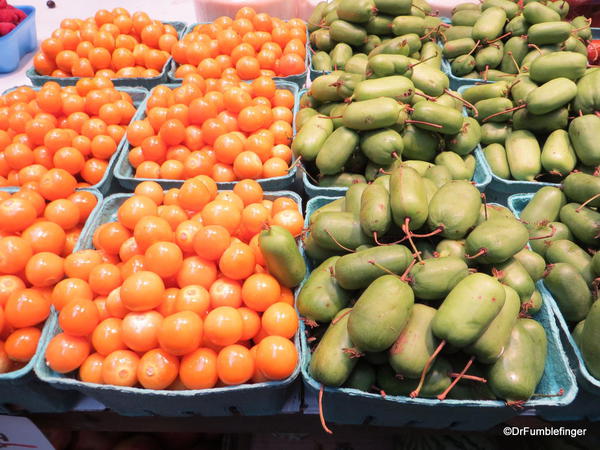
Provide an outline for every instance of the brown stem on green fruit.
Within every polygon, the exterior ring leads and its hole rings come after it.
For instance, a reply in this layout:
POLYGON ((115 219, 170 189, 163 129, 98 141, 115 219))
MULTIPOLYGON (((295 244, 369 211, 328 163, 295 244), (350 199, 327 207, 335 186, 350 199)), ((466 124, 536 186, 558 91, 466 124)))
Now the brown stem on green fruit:
MULTIPOLYGON (((465 375, 467 374, 463 375, 462 375, 461 379, 466 380, 479 382, 483 383, 487 383, 487 379, 484 378, 471 375, 465 375)), ((449 377, 454 378, 460 377, 460 373, 451 373, 450 372, 449 377)))
POLYGON ((586 205, 598 198, 600 198, 600 193, 597 194, 588 199, 577 208, 576 207, 575 212, 579 213, 586 205))
POLYGON ((347 311, 340 315, 336 317, 331 321, 331 325, 334 325, 351 312, 351 309, 348 309, 347 311))
POLYGON ((471 109, 474 113, 474 117, 478 117, 479 113, 476 107, 472 104, 460 96, 455 94, 451 91, 449 89, 445 89, 444 92, 448 95, 462 102, 467 108, 471 109))
POLYGON ((499 116, 503 114, 515 111, 521 109, 525 108, 528 106, 525 104, 518 106, 501 111, 490 115, 483 119, 482 122, 485 122, 489 120, 494 117, 499 116))
POLYGON ((413 259, 409 265, 405 270, 400 278, 403 281, 407 281, 408 275, 416 263, 417 259, 413 259))
POLYGON ((344 250, 350 253, 355 253, 355 250, 349 249, 351 248, 346 247, 339 242, 327 229, 324 229, 324 231, 336 244, 337 245, 344 250))
POLYGON ((478 252, 476 254, 472 255, 465 255, 465 258, 470 259, 474 259, 480 256, 483 256, 487 254, 488 253, 488 249, 484 248, 480 248, 478 252))
POLYGON ((427 125, 436 128, 441 129, 444 127, 441 125, 423 121, 414 120, 410 119, 405 121, 407 123, 411 123, 427 125))
POLYGON ((410 218, 406 217, 403 225, 402 226, 402 230, 406 235, 408 239, 412 249, 415 251, 417 259, 422 262, 422 259, 420 253, 417 248, 412 239, 412 233, 410 230, 409 226, 410 222, 410 218))
POLYGON ((467 54, 467 56, 472 55, 472 54, 478 47, 481 41, 479 39, 475 44, 475 45, 467 54))
POLYGON ((439 353, 441 352, 446 344, 446 340, 442 340, 427 361, 423 369, 417 388, 410 393, 410 397, 413 398, 418 397, 422 388, 427 374, 430 367, 439 353))
POLYGON ((445 228, 444 225, 439 225, 436 229, 429 233, 423 234, 417 234, 411 233, 412 238, 413 237, 420 238, 426 238, 434 236, 443 232, 445 228))
POLYGON ((460 373, 445 390, 440 394, 436 397, 440 400, 444 400, 446 397, 454 387, 463 377, 469 368, 473 363, 475 359, 475 356, 472 356, 467 363, 463 369, 460 373))
POLYGON ((553 225, 550 225, 551 232, 549 234, 542 236, 530 237, 529 240, 539 240, 546 239, 550 238, 554 236, 557 230, 556 229, 553 225))

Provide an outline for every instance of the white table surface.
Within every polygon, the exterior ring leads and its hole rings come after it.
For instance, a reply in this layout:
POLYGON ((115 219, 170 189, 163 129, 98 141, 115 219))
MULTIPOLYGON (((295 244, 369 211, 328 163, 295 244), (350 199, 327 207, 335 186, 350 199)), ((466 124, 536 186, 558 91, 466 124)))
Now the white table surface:
MULTIPOLYGON (((193 0, 55 0, 56 6, 53 10, 46 7, 46 0, 8 0, 11 5, 30 5, 36 7, 36 23, 38 42, 50 36, 64 18, 86 18, 92 16, 99 9, 112 9, 116 7, 124 7, 132 13, 136 11, 145 11, 154 19, 165 21, 181 21, 187 23, 194 23, 196 19, 193 0)), ((32 61, 35 51, 24 56, 17 70, 7 74, 0 74, 0 92, 15 86, 31 84, 25 74, 27 69, 32 68, 32 61)), ((0 48, 0 58, 2 57, 0 48)))

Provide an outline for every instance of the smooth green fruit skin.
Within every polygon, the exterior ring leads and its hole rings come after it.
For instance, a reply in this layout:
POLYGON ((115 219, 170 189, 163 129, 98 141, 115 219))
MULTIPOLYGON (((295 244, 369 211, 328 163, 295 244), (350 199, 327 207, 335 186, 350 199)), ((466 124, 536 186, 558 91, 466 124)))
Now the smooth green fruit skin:
POLYGON ((401 166, 393 170, 390 180, 390 202, 394 223, 399 227, 403 226, 406 218, 410 219, 409 227, 412 231, 418 229, 426 222, 428 214, 428 207, 426 193, 423 181, 420 175, 412 167, 401 166))
POLYGON ((548 343, 546 332, 541 323, 533 319, 527 318, 520 318, 518 322, 528 333, 534 344, 535 351, 534 356, 536 377, 539 383, 544 374, 548 343))
POLYGON ((528 95, 534 90, 538 89, 538 85, 530 79, 529 74, 522 74, 518 76, 519 82, 514 85, 511 90, 511 96, 513 100, 516 105, 520 105, 526 103, 528 95))
POLYGON ((561 108, 547 114, 541 115, 537 115, 531 114, 524 109, 516 111, 513 115, 513 130, 528 130, 535 133, 545 134, 550 133, 558 129, 562 129, 567 128, 569 115, 567 108, 561 108))
POLYGON ((570 141, 567 130, 554 130, 546 140, 542 149, 541 162, 544 169, 549 172, 557 172, 566 177, 576 167, 577 161, 577 157, 570 141))
POLYGON ((583 326, 581 333, 581 337, 578 339, 583 358, 590 373, 596 378, 600 378, 600 301, 596 301, 591 308, 583 326))
POLYGON ((459 239, 464 237, 467 233, 477 222, 482 201, 480 192, 469 181, 451 181, 440 187, 430 202, 427 222, 430 229, 433 230, 439 227, 444 227, 441 236, 452 239, 459 239))
POLYGON ((346 109, 343 115, 343 125, 352 129, 364 131, 393 126, 396 122, 400 113, 401 107, 396 101, 390 98, 380 98, 351 103, 346 109))
POLYGON ((513 258, 520 262, 527 271, 535 283, 542 278, 544 273, 546 264, 544 258, 535 252, 526 248, 524 248, 513 256, 513 258))
POLYGON ((532 80, 538 83, 545 83, 559 77, 563 77, 572 80, 577 80, 584 75, 587 65, 587 58, 583 55, 579 53, 560 51, 540 56, 534 60, 530 68, 530 76, 532 80))
POLYGON ((338 251, 327 249, 321 248, 315 240, 313 235, 309 234, 303 241, 303 247, 306 254, 310 259, 316 262, 321 262, 333 256, 338 256, 342 254, 342 250, 338 251))
POLYGON ((363 27, 341 20, 334 20, 330 26, 330 34, 332 39, 339 42, 344 42, 353 46, 359 46, 365 42, 367 38, 367 34, 363 27))
POLYGON ((409 319, 406 325, 398 338, 394 343, 389 350, 389 364, 395 372, 409 378, 419 378, 424 368, 427 361, 434 351, 438 344, 437 340, 433 335, 431 327, 431 323, 436 312, 434 308, 421 304, 415 304, 412 309, 409 319))
POLYGON ((536 371, 539 363, 535 360, 536 351, 533 339, 518 320, 511 332, 509 341, 502 355, 488 370, 487 376, 488 384, 496 396, 506 401, 526 401, 533 395, 539 381, 536 371))
POLYGON ((572 241, 562 239, 564 240, 554 240, 549 243, 545 256, 546 260, 549 264, 556 263, 567 263, 573 266, 581 275, 588 285, 590 286, 595 277, 592 267, 592 257, 582 248, 572 241))
POLYGON ((478 85, 470 87, 463 92, 463 98, 473 104, 483 100, 502 97, 506 96, 508 93, 509 83, 504 81, 494 82, 496 83, 478 85))
POLYGON ((557 109, 567 104, 574 99, 577 93, 577 86, 572 80, 560 77, 547 82, 530 92, 526 100, 528 111, 533 114, 540 115, 548 113, 557 109))
POLYGON ((333 122, 329 119, 318 116, 313 116, 308 121, 297 134, 292 145, 292 149, 295 155, 302 156, 303 160, 311 161, 315 159, 326 140, 333 131, 333 122))
POLYGON ((596 252, 592 258, 592 269, 594 273, 595 277, 600 277, 600 252, 596 252))
POLYGON ((483 249, 487 252, 482 256, 477 257, 478 262, 493 264, 501 263, 507 260, 525 246, 529 238, 528 232, 525 226, 513 219, 503 218, 495 218, 484 222, 478 225, 469 235, 466 240, 466 247, 468 255, 474 255, 483 249))
MULTIPOLYGON (((562 188, 565 194, 570 200, 578 203, 582 203, 590 199, 596 195, 600 194, 600 177, 587 174, 581 172, 577 172, 568 175, 563 181, 562 188)), ((587 205, 591 207, 600 207, 600 198, 596 198, 595 200, 589 202, 587 205)))
POLYGON ((316 164, 321 174, 328 175, 332 175, 341 172, 346 163, 359 142, 359 135, 353 130, 343 127, 339 127, 327 138, 318 154, 316 158, 316 164))
POLYGON ((593 302, 591 293, 585 281, 578 271, 572 265, 565 263, 557 263, 549 267, 548 273, 544 280, 545 285, 552 294, 558 305, 561 312, 566 320, 570 322, 576 322, 585 319, 593 302))
POLYGON ((543 305, 543 299, 541 294, 539 290, 535 289, 530 299, 525 303, 521 305, 523 311, 530 315, 534 315, 538 313, 543 305))
POLYGON ((365 235, 372 235, 383 236, 389 231, 392 221, 389 194, 384 186, 376 184, 371 184, 364 191, 361 199, 360 218, 361 226, 365 235))
POLYGON ((366 392, 370 391, 376 380, 376 373, 374 367, 366 361, 361 359, 357 364, 344 384, 344 387, 359 390, 366 392))
POLYGON ((567 226, 561 222, 551 222, 546 225, 531 227, 529 229, 530 238, 542 236, 545 238, 544 239, 530 240, 529 243, 532 250, 541 256, 544 257, 548 248, 548 242, 551 242, 555 240, 564 239, 573 240, 574 238, 571 232, 567 226))
POLYGON ((411 9, 412 4, 412 0, 374 0, 375 5, 378 11, 383 13, 390 14, 395 16, 400 15, 409 14, 411 9))
POLYGON ((311 231, 317 244, 323 248, 336 251, 344 249, 340 246, 353 249, 353 250, 362 245, 372 243, 371 238, 363 233, 358 217, 351 213, 345 212, 325 212, 318 217, 311 229, 311 231))
POLYGON ((563 192, 558 188, 550 186, 544 186, 535 194, 531 200, 522 211, 519 218, 531 225, 536 225, 542 222, 553 222, 557 220, 559 216, 561 208, 566 204, 566 198, 563 192))
POLYGON ((578 157, 583 164, 594 167, 600 165, 600 147, 597 142, 600 142, 600 117, 594 114, 588 114, 574 119, 569 126, 569 136, 578 157))
POLYGON ((469 154, 474 151, 476 147, 481 141, 481 128, 478 122, 473 118, 469 117, 464 119, 464 123, 460 132, 453 136, 449 136, 447 139, 447 148, 452 151, 462 156, 469 154))
POLYGON ((331 202, 319 208, 312 213, 309 219, 309 225, 312 225, 321 213, 328 211, 333 212, 340 212, 345 211, 345 198, 342 197, 331 202))
POLYGON ((512 176, 515 180, 526 181, 534 181, 536 176, 541 172, 541 150, 538 142, 534 135, 530 132, 525 130, 518 130, 511 133, 507 138, 505 145, 510 171, 512 176))
POLYGON ((501 63, 500 70, 507 73, 515 74, 519 72, 521 63, 530 50, 527 43, 527 37, 518 35, 510 38, 505 45, 501 63))
POLYGON ((598 233, 600 229, 600 213, 587 207, 579 209, 581 205, 577 203, 570 203, 562 207, 560 214, 560 219, 570 230, 576 238, 580 240, 584 244, 593 247, 598 245, 598 233))
POLYGON ((402 133, 402 137, 404 146, 403 155, 406 159, 416 159, 424 161, 432 161, 437 153, 443 142, 438 135, 432 132, 416 127, 408 123, 402 133))
POLYGON ((359 350, 375 352, 388 349, 396 340, 407 322, 414 303, 414 294, 409 285, 396 276, 390 275, 385 275, 375 280, 360 296, 353 308, 348 321, 348 332, 352 341, 359 350))
POLYGON ((368 61, 367 54, 360 53, 352 56, 346 63, 345 68, 346 72, 364 75, 366 71, 368 61))
POLYGON ((460 26, 454 25, 447 29, 445 33, 446 38, 450 41, 462 38, 472 38, 472 26, 460 26))
POLYGON ((353 358, 342 350, 346 348, 353 348, 354 345, 350 339, 347 326, 349 318, 349 308, 340 311, 335 317, 339 319, 330 325, 312 354, 309 366, 309 374, 319 382, 327 386, 339 387, 347 380, 358 361, 358 358, 353 358))
POLYGON ((354 90, 353 100, 360 101, 375 99, 382 97, 388 97, 404 103, 410 103, 414 93, 415 87, 413 83, 410 79, 400 75, 397 75, 375 79, 365 80, 359 83, 354 90))
MULTIPOLYGON (((447 167, 440 165, 436 165, 429 168, 426 172, 424 176, 427 179, 431 180, 438 189, 447 183, 453 180, 452 175, 447 167)), ((429 198, 429 203, 431 200, 429 198)))
POLYGON ((454 180, 470 180, 472 177, 472 172, 467 165, 466 161, 457 154, 450 151, 440 152, 435 158, 433 162, 437 165, 445 166, 450 172, 454 180))
POLYGON ((420 102, 416 104, 411 118, 416 121, 432 123, 438 126, 434 126, 416 122, 415 126, 431 131, 447 134, 454 135, 460 132, 464 122, 462 114, 454 108, 450 108, 429 101, 425 102, 420 102))
POLYGON ((499 143, 492 143, 484 148, 483 152, 487 162, 488 163, 493 174, 502 179, 510 179, 510 171, 506 154, 506 152, 503 145, 499 143))
POLYGON ((375 280, 386 273, 381 267, 385 268, 393 273, 402 274, 413 260, 411 251, 406 246, 396 244, 387 246, 378 246, 365 250, 354 253, 344 255, 336 262, 335 273, 338 283, 345 289, 352 290, 363 289, 367 287, 375 280), (377 265, 369 263, 374 261, 377 265))
POLYGON ((429 66, 425 64, 414 65, 412 69, 412 74, 411 78, 416 88, 431 96, 438 97, 442 95, 446 89, 449 89, 450 85, 448 76, 440 70, 434 67, 429 66))
POLYGON ((513 102, 507 98, 502 97, 500 98, 493 98, 481 100, 474 104, 479 112, 479 119, 484 120, 490 117, 487 121, 494 122, 507 122, 512 116, 512 112, 507 110, 513 108, 513 102), (492 118, 491 116, 495 114, 499 114, 492 118), (509 111, 500 114, 502 111, 509 111))
MULTIPOLYGON (((504 152, 504 158, 506 158, 504 147, 504 144, 508 135, 512 128, 506 123, 501 123, 487 122, 481 126, 481 145, 501 144, 504 152)), ((506 168, 508 168, 508 162, 506 162, 506 168)), ((509 172, 506 178, 510 176, 509 172)))
POLYGON ((498 271, 496 276, 502 283, 514 289, 519 296, 521 304, 528 302, 535 289, 535 285, 534 281, 525 268, 519 261, 514 258, 511 258, 503 263, 495 265, 494 268, 498 271))
POLYGON ((442 303, 437 311, 432 323, 432 329, 434 334, 438 339, 445 340, 451 345, 461 348, 473 343, 483 332, 502 308, 505 300, 505 291, 501 284, 494 278, 481 273, 474 273, 461 280, 452 290, 442 303))
POLYGON ((452 22, 454 25, 465 26, 469 26, 473 27, 477 21, 478 17, 480 17, 481 13, 480 11, 468 10, 461 10, 456 12, 456 13, 452 15, 452 22))
POLYGON ((450 59, 458 57, 458 56, 467 54, 470 50, 474 48, 476 45, 475 41, 470 37, 464 37, 454 40, 448 40, 444 45, 443 49, 443 53, 444 57, 450 59))
POLYGON ((560 15, 556 11, 536 1, 527 4, 523 9, 523 15, 527 21, 531 24, 535 24, 547 22, 556 22, 561 20, 560 15))
POLYGON ((595 111, 600 109, 600 71, 596 70, 587 74, 578 81, 578 89, 577 94, 573 102, 573 110, 578 113, 580 110, 584 114, 593 114, 595 111))
MULTIPOLYGON (((582 335, 583 329, 585 325, 585 320, 581 320, 583 321, 578 322, 576 326, 574 328, 571 334, 572 337, 575 343, 581 351, 582 344, 583 346, 582 335)), ((590 311, 590 312, 590 314, 593 310, 593 305, 590 311)), ((585 356, 584 359, 585 361, 585 356)))
POLYGON ((361 23, 368 22, 373 15, 375 10, 375 5, 373 0, 342 0, 337 7, 337 12, 340 18, 347 21, 355 23, 361 23))
POLYGON ((451 70, 453 75, 457 77, 462 77, 470 73, 474 70, 476 63, 475 58, 471 55, 461 55, 454 59, 451 64, 451 70))
POLYGON ((351 298, 350 294, 339 286, 334 275, 334 269, 336 261, 341 257, 335 256, 326 260, 313 271, 299 293, 297 300, 297 308, 301 316, 314 321, 326 323, 330 322, 340 310, 346 307, 349 303, 351 298))
POLYGON ((495 46, 486 47, 482 49, 477 52, 475 57, 476 63, 476 70, 483 72, 487 69, 490 70, 495 69, 499 67, 503 59, 504 51, 504 45, 500 40, 495 46))
POLYGON ((318 184, 322 187, 350 187, 357 183, 366 183, 365 177, 359 174, 343 173, 335 175, 321 177, 318 184))
POLYGON ((333 72, 329 74, 323 75, 315 79, 310 88, 309 94, 317 100, 321 102, 334 102, 343 100, 343 98, 339 96, 336 83, 343 72, 333 72))
POLYGON ((425 300, 440 300, 446 297, 458 283, 469 275, 469 270, 465 261, 457 257, 451 256, 441 257, 426 259, 414 265, 410 272, 411 279, 410 284, 417 298, 425 300))
POLYGON ((392 31, 395 35, 399 36, 407 34, 412 33, 422 36, 425 34, 425 21, 423 18, 411 16, 398 16, 393 19, 392 25, 392 31))
POLYGON ((528 31, 528 42, 538 45, 558 44, 563 42, 569 38, 571 31, 571 25, 567 22, 558 21, 556 22, 546 22, 532 25, 528 31))
POLYGON ((466 258, 465 244, 464 240, 460 240, 442 239, 437 245, 435 249, 438 253, 440 257, 444 257, 448 256, 458 258, 468 263, 468 261, 466 258))
POLYGON ((499 7, 505 10, 507 17, 509 20, 515 17, 520 11, 519 6, 515 3, 511 1, 507 0, 486 0, 482 5, 483 10, 487 9, 491 7, 499 7))
POLYGON ((327 52, 319 51, 312 56, 312 65, 314 70, 321 71, 333 71, 333 66, 331 58, 327 52))
POLYGON ((517 320, 521 308, 521 304, 519 296, 515 290, 508 286, 503 286, 505 293, 505 301, 503 307, 484 332, 476 341, 465 349, 466 353, 476 356, 479 361, 484 364, 493 364, 502 354, 510 338, 511 332, 517 320))
POLYGON ((360 141, 360 147, 363 153, 373 162, 382 166, 391 164, 396 159, 403 155, 404 143, 401 135, 392 129, 382 129, 369 132, 362 133, 360 141), (395 152, 396 156, 393 155, 395 152))
POLYGON ((473 26, 472 36, 474 40, 489 41, 494 39, 501 35, 507 18, 506 10, 498 7, 490 7, 482 12, 473 26))
POLYGON ((345 198, 345 211, 354 214, 355 216, 359 216, 361 207, 362 196, 368 185, 367 183, 355 183, 349 187, 346 193, 345 198))
POLYGON ((304 278, 306 274, 306 265, 300 253, 295 239, 291 233, 285 228, 273 224, 269 229, 262 231, 259 235, 259 245, 263 254, 269 273, 275 277, 280 283, 289 288, 297 286, 304 278))

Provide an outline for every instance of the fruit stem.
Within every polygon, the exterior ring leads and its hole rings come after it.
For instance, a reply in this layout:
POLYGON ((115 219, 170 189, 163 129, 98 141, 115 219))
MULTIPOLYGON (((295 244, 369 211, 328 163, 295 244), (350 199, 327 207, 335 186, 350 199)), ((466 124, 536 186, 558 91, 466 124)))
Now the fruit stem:
POLYGON ((412 234, 409 227, 410 222, 410 218, 406 217, 403 225, 402 226, 402 230, 406 235, 413 250, 415 251, 417 259, 422 262, 422 259, 418 250, 412 239, 412 234))
POLYGON ((494 117, 499 116, 506 113, 515 111, 521 109, 525 108, 528 106, 525 104, 523 104, 516 107, 511 108, 492 114, 483 119, 482 122, 485 122, 494 117))
POLYGON ((323 411, 323 399, 324 387, 322 384, 321 387, 319 391, 318 401, 319 407, 319 414, 321 425, 325 432, 329 434, 333 434, 333 432, 328 427, 326 423, 323 411))
POLYGON ((441 129, 444 127, 441 125, 428 122, 415 120, 410 119, 405 121, 407 123, 411 123, 427 125, 432 127, 441 129))
POLYGON ((478 117, 479 113, 476 107, 472 104, 460 96, 456 95, 451 91, 449 89, 445 89, 444 92, 448 95, 462 102, 468 108, 473 110, 474 112, 474 117, 478 117))
POLYGON ((588 199, 577 208, 576 207, 575 212, 579 213, 586 205, 598 198, 600 198, 600 193, 597 194, 588 199))
POLYGON ((556 228, 552 225, 549 225, 550 229, 551 227, 551 231, 549 234, 542 236, 530 237, 529 240, 538 240, 550 238, 554 236, 556 232, 556 228))
POLYGON ((449 393, 453 388, 463 377, 469 368, 473 363, 475 359, 475 356, 472 356, 458 376, 452 382, 449 387, 436 397, 440 400, 444 400, 449 393))
POLYGON ((478 252, 476 254, 472 255, 465 255, 465 258, 470 259, 474 259, 480 256, 486 255, 488 251, 486 248, 480 248, 478 252))
POLYGON ((502 39, 511 35, 512 35, 512 32, 510 31, 506 33, 505 34, 498 37, 490 41, 487 41, 487 44, 490 44, 502 39))
MULTIPOLYGON (((471 375, 464 374, 461 378, 465 380, 475 381, 483 383, 487 383, 487 380, 484 378, 471 375)), ((460 373, 451 373, 448 375, 452 378, 460 377, 460 373)))
POLYGON ((426 363, 421 374, 420 380, 418 385, 416 389, 410 393, 410 397, 413 398, 418 397, 423 386, 425 378, 430 367, 433 362, 437 356, 442 350, 446 344, 446 340, 442 340, 438 346, 429 358, 426 363))
POLYGON ((355 250, 349 249, 351 248, 346 247, 339 242, 327 229, 324 229, 325 233, 327 233, 332 240, 341 248, 346 251, 350 253, 355 253, 355 250))

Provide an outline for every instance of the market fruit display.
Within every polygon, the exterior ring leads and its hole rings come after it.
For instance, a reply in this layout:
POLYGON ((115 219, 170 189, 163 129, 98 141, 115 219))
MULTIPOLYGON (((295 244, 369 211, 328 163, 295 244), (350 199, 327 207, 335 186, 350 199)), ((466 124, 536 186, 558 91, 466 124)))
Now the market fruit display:
POLYGON ((216 80, 206 79, 196 74, 188 74, 180 87, 159 86, 152 90, 145 107, 145 115, 132 122, 127 129, 127 138, 131 147, 128 154, 128 160, 134 170, 135 178, 175 180, 186 180, 199 175, 207 175, 217 182, 230 182, 248 178, 255 179, 279 177, 287 175, 292 161, 291 145, 293 134, 293 112, 296 97, 293 91, 277 85, 271 77, 261 76, 249 83, 244 82, 235 73, 216 80))
POLYGON ((571 73, 570 79, 574 80, 582 76, 587 60, 587 46, 592 37, 591 28, 591 20, 583 16, 576 17, 570 21, 564 20, 570 9, 568 2, 558 0, 518 2, 506 0, 484 0, 479 4, 467 3, 458 5, 454 10, 451 19, 452 26, 443 31, 444 49, 444 57, 448 59, 451 71, 454 76, 469 79, 500 80, 511 81, 516 74, 531 73, 533 80, 537 76, 539 82, 558 77, 557 73, 566 71, 571 73), (544 76, 549 79, 541 80, 544 76))
POLYGON ((297 309, 307 324, 312 350, 308 371, 311 377, 324 386, 345 387, 394 395, 443 399, 502 400, 510 404, 521 404, 532 397, 543 375, 547 352, 546 330, 534 319, 542 307, 543 299, 535 284, 544 274, 544 260, 525 246, 530 239, 528 228, 505 207, 483 203, 479 191, 467 180, 451 180, 433 183, 436 175, 430 170, 423 176, 408 164, 401 164, 371 184, 354 183, 344 197, 336 199, 313 211, 309 219, 309 233, 304 241, 304 251, 316 266, 298 294, 297 309))
POLYGON ((13 6, 8 4, 6 0, 0 0, 0 37, 4 36, 8 34, 15 29, 17 25, 21 22, 27 17, 25 13, 19 9, 13 6))
POLYGON ((598 253, 600 240, 600 214, 597 209, 600 204, 600 177, 582 173, 573 173, 566 177, 561 188, 544 187, 534 195, 520 213, 521 220, 526 223, 531 237, 547 234, 545 239, 530 241, 531 249, 545 259, 547 265, 543 275, 545 286, 551 293, 564 319, 571 328, 573 338, 580 350, 587 368, 593 377, 600 379, 600 349, 597 338, 600 325, 598 286, 600 279, 600 258, 598 253))
POLYGON ((93 248, 80 249, 65 259, 64 271, 67 278, 62 282, 81 286, 80 293, 54 302, 61 331, 49 341, 45 355, 48 366, 58 373, 76 372, 81 382, 152 389, 199 389, 285 379, 294 372, 299 357, 293 341, 298 325, 292 290, 303 279, 306 269, 294 237, 301 233, 303 218, 296 201, 283 197, 265 200, 261 186, 253 180, 242 180, 230 191, 218 192, 216 183, 207 176, 198 176, 187 181, 180 187, 165 192, 156 182, 141 182, 133 195, 123 199, 116 213, 116 220, 100 224, 93 233, 93 248))
MULTIPOLYGON (((329 72, 333 70, 346 70, 352 72, 351 68, 357 69, 366 64, 367 59, 378 54, 401 54, 417 59, 421 56, 431 55, 434 48, 429 41, 436 39, 441 28, 445 26, 440 18, 435 16, 430 5, 426 1, 348 0, 335 0, 331 2, 320 1, 307 21, 312 52, 312 69, 318 72, 329 72)), ((441 62, 441 48, 433 58, 441 62)))
POLYGON ((15 191, 0 190, 0 373, 6 373, 24 367, 35 355, 45 322, 50 313, 54 298, 63 298, 78 292, 80 286, 63 284, 65 260, 72 252, 84 224, 98 202, 96 195, 88 191, 75 191, 75 179, 61 169, 51 169, 39 180, 39 190, 24 187, 15 191))
POLYGON ((208 24, 198 24, 170 49, 174 60, 179 65, 175 71, 175 78, 181 78, 190 73, 196 73, 206 78, 219 79, 227 68, 235 73, 243 80, 252 80, 260 76, 283 77, 302 74, 306 71, 305 65, 307 36, 305 23, 301 19, 295 18, 285 21, 263 12, 257 13, 252 7, 244 7, 237 11, 234 18, 223 16, 208 24))
MULTIPOLYGON (((446 179, 471 180, 475 174, 476 159, 473 153, 480 141, 480 126, 476 120, 463 116, 464 101, 459 94, 448 89, 448 77, 438 69, 402 55, 382 55, 402 58, 405 64, 397 67, 398 73, 374 79, 365 79, 365 75, 336 71, 317 78, 300 101, 301 109, 296 118, 297 134, 291 146, 295 156, 300 157, 313 180, 321 186, 348 186, 358 181, 372 181, 391 170, 404 160, 422 174, 435 165, 438 176, 446 179)), ((376 71, 374 58, 368 61, 376 71)))
MULTIPOLYGON (((515 81, 500 81, 493 83, 465 88, 462 95, 475 106, 481 126, 481 141, 486 159, 493 174, 505 180, 558 182, 574 170, 595 174, 596 168, 600 163, 600 154, 596 143, 600 136, 600 118, 595 113, 600 106, 600 97, 596 94, 600 81, 600 71, 593 69, 574 81, 558 71, 552 79, 538 78, 532 73, 519 75, 515 81)), ((585 72, 585 60, 581 67, 585 72)), ((562 56, 557 53, 548 56, 562 56)), ((543 62, 543 56, 536 60, 543 62)))
POLYGON ((60 27, 53 32, 51 37, 42 40, 39 52, 34 56, 33 65, 37 74, 59 78, 103 76, 109 78, 130 78, 135 77, 150 78, 159 76, 170 58, 170 50, 178 40, 178 31, 171 25, 149 17, 147 13, 139 11, 132 14, 124 8, 116 8, 110 11, 105 9, 98 10, 95 15, 84 20, 67 18, 61 21, 60 27))
POLYGON ((126 92, 115 89, 111 80, 103 77, 81 79, 75 86, 62 87, 52 81, 37 89, 22 85, 0 97, 0 186, 35 186, 52 169, 60 169, 52 174, 67 173, 81 187, 99 184, 102 179, 125 134, 126 128, 136 111, 131 96, 126 92))

